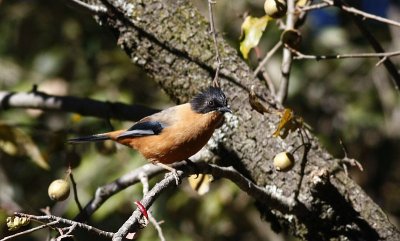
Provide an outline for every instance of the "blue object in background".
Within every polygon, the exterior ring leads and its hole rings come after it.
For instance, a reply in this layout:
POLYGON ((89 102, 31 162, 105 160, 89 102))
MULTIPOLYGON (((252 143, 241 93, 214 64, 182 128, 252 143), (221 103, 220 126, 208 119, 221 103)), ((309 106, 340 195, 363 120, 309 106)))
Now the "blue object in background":
POLYGON ((361 3, 361 10, 381 17, 387 17, 387 10, 389 6, 389 0, 363 0, 361 3))
POLYGON ((323 9, 319 9, 311 12, 310 16, 313 20, 309 22, 312 24, 313 28, 318 30, 326 27, 333 26, 337 26, 339 23, 337 12, 338 10, 334 8, 327 8, 323 9))
MULTIPOLYGON (((313 11, 311 11, 309 15, 312 19, 310 22, 314 30, 318 31, 326 27, 335 26, 339 25, 338 12, 342 11, 334 7, 330 7, 326 8, 320 9, 313 11)), ((372 14, 382 17, 387 17, 387 11, 390 4, 390 0, 362 0, 358 6, 354 5, 354 1, 348 1, 348 2, 363 11, 372 14)))

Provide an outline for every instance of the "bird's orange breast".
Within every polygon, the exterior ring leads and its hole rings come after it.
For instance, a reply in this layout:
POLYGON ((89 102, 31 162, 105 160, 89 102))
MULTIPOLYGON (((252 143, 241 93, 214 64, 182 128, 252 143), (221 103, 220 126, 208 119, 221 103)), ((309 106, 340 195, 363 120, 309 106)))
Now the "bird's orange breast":
POLYGON ((131 138, 118 141, 122 144, 127 145, 139 151, 144 157, 153 162, 158 162, 166 164, 170 164, 179 161, 185 160, 196 153, 208 142, 214 131, 220 124, 223 120, 223 115, 218 112, 212 112, 204 114, 201 114, 193 112, 189 104, 186 104, 177 110, 174 122, 170 125, 164 128, 159 135, 155 135, 131 138))

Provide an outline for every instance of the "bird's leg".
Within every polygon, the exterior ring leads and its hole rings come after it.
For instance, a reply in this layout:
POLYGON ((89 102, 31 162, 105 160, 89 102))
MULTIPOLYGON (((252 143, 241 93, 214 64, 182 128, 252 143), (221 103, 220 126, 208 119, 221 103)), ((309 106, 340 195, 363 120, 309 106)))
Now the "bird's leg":
POLYGON ((153 164, 154 164, 169 171, 170 171, 170 173, 174 176, 176 183, 177 187, 178 186, 180 182, 180 178, 179 177, 176 169, 165 164, 158 162, 153 162, 153 164))

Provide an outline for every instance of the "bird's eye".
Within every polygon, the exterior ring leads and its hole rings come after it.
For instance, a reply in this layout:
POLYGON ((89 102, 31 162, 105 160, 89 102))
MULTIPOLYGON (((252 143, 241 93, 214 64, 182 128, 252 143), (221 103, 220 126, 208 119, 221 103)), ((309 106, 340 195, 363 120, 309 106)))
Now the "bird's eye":
POLYGON ((214 101, 212 100, 208 102, 208 105, 212 107, 215 105, 214 101))

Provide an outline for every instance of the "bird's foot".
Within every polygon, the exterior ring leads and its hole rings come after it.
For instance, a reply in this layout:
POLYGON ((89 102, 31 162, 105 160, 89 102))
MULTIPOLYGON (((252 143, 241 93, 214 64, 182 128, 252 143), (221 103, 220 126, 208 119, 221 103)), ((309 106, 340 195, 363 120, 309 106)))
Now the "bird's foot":
POLYGON ((181 180, 180 179, 180 178, 176 169, 167 165, 162 163, 157 162, 155 163, 154 164, 159 166, 169 171, 171 171, 165 175, 173 175, 175 179, 176 184, 177 186, 179 185, 181 180))
POLYGON ((174 179, 175 177, 175 182, 177 186, 180 184, 181 180, 179 177, 178 173, 176 169, 171 170, 169 173, 165 174, 167 175, 173 175, 174 179))

